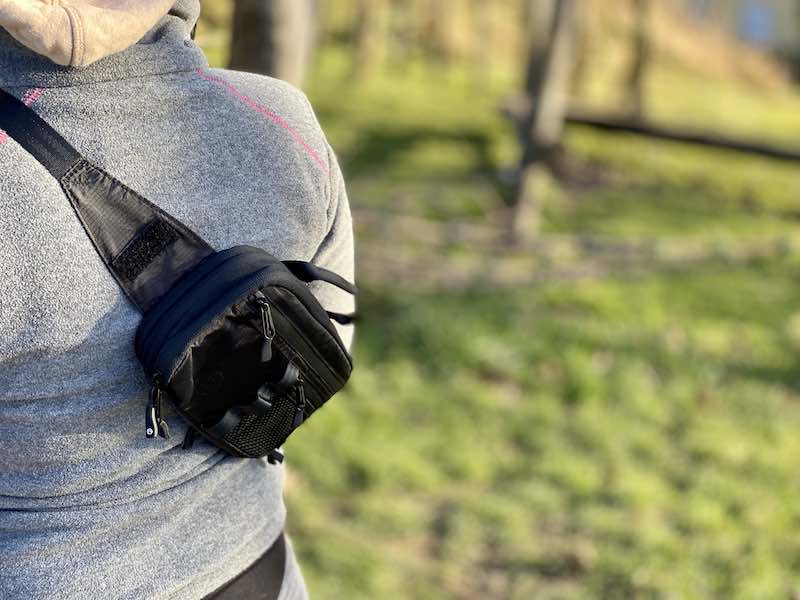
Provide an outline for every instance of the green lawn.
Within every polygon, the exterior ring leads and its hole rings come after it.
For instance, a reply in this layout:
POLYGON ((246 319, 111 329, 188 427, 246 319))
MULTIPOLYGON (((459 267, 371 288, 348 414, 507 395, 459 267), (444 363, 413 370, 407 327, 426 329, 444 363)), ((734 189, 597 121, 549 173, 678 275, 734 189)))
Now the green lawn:
MULTIPOLYGON (((800 167, 747 156, 576 128, 568 131, 567 144, 576 180, 547 186, 543 234, 714 248, 691 263, 661 264, 498 291, 477 284, 464 290, 423 290, 402 279, 392 285, 363 278, 356 375, 347 391, 312 419, 288 445, 290 530, 315 600, 475 598, 789 598, 800 592, 800 249, 796 232, 800 215, 800 167), (774 241, 778 250, 758 257, 736 250, 774 241)), ((447 74, 422 66, 398 66, 378 80, 359 85, 348 80, 345 60, 335 49, 325 51, 308 90, 344 166, 356 214, 366 208, 436 219, 490 223, 509 189, 497 172, 512 166, 517 150, 514 135, 496 110, 509 86, 481 87, 466 73, 447 74)), ((800 94, 787 94, 773 115, 771 98, 725 87, 731 105, 747 106, 740 129, 766 128, 783 139, 800 138, 798 122, 783 119, 787 112, 800 113, 800 94)), ((400 244, 396 252, 409 261, 448 262, 441 250, 400 244)), ((358 249, 365 260, 381 242, 365 234, 358 249)), ((692 108, 690 84, 675 106, 675 116, 692 108)))

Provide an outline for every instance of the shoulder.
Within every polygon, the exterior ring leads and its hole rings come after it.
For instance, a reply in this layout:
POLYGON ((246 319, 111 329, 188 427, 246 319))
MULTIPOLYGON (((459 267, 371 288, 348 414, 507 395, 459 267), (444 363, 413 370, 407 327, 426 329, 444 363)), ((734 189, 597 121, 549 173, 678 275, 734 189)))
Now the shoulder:
POLYGON ((228 91, 236 96, 237 92, 257 97, 261 100, 270 101, 278 108, 282 108, 294 114, 311 113, 310 102, 302 91, 285 81, 264 75, 223 69, 206 68, 195 71, 202 79, 228 87, 228 91))
MULTIPOLYGON (((311 256, 330 232, 337 212, 346 202, 340 168, 309 101, 303 92, 285 82, 261 75, 218 69, 206 69, 195 71, 186 104, 182 108, 194 114, 191 118, 202 131, 201 146, 210 149, 205 173, 244 173, 246 181, 240 185, 244 191, 236 196, 258 199, 259 205, 268 206, 272 215, 279 215, 284 226, 273 230, 283 233, 273 241, 285 243, 287 227, 308 245, 305 252, 292 252, 298 256, 311 256)), ((225 175, 225 185, 231 188, 232 176, 225 175)), ((267 230, 262 222, 259 231, 267 230)))
POLYGON ((249 127, 262 128, 281 133, 285 145, 293 147, 294 151, 313 161, 322 172, 327 173, 331 170, 331 151, 308 98, 302 91, 283 81, 262 75, 228 70, 208 68, 196 71, 202 85, 206 85, 206 92, 215 95, 236 113, 245 117, 249 127))

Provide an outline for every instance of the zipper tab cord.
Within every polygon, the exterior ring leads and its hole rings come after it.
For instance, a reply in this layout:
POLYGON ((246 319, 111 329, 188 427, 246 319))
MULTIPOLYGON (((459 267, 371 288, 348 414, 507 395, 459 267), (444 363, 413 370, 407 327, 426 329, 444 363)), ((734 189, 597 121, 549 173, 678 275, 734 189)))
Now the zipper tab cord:
POLYGON ((264 339, 261 352, 261 363, 267 363, 271 361, 273 354, 272 346, 276 333, 270 305, 266 297, 260 293, 256 295, 256 301, 260 306, 262 326, 262 331, 264 339))
POLYGON ((145 431, 147 439, 152 439, 158 436, 168 440, 170 436, 169 426, 162 416, 162 392, 160 384, 160 376, 156 375, 153 379, 153 384, 150 393, 150 399, 145 414, 145 431))

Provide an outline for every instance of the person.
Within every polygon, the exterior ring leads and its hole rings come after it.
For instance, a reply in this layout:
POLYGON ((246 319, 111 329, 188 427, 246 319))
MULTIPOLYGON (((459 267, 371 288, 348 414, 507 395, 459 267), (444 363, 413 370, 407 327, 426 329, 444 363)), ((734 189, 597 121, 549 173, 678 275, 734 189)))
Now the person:
MULTIPOLYGON (((263 460, 233 458, 199 438, 190 449, 180 448, 187 425, 167 408, 170 439, 145 439, 143 421, 149 385, 134 353, 133 339, 141 317, 105 268, 55 179, 6 133, 0 134, 0 599, 25 600, 268 598, 274 594, 260 578, 277 574, 280 600, 308 597, 290 542, 277 549, 287 517, 282 497, 284 470, 263 460)), ((309 260, 353 280, 352 222, 341 171, 306 97, 288 84, 264 76, 212 69, 191 36, 200 12, 200 0, 108 0, 102 1, 0 0, 0 87, 25 102, 88 159, 194 229, 217 250, 241 244, 257 245, 281 259, 309 260)), ((351 296, 323 284, 311 287, 326 309, 349 314, 353 309, 351 296)), ((349 346, 353 330, 341 326, 341 335, 349 346)), ((308 432, 302 430, 293 439, 297 445, 308 432)))

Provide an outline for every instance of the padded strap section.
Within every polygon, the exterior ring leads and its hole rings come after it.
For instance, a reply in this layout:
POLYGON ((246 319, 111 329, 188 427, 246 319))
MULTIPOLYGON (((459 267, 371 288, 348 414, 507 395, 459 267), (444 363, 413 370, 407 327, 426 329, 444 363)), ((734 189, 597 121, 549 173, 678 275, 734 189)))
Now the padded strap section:
POLYGON ((15 97, 0 89, 0 127, 35 158, 57 179, 63 177, 81 158, 80 154, 42 119, 22 102, 15 97))
POLYGON ((322 281, 335 286, 353 295, 357 295, 358 291, 354 285, 335 273, 305 261, 284 261, 283 263, 295 277, 307 283, 314 281, 322 281))
POLYGON ((166 221, 156 218, 142 228, 135 238, 114 258, 114 267, 123 278, 128 281, 135 280, 147 267, 153 261, 173 243, 179 239, 179 233, 166 221))
POLYGON ((140 311, 144 312, 185 273, 213 252, 212 248, 189 228, 84 158, 58 133, 31 109, 7 92, 0 90, 0 127, 47 169, 59 182, 98 253, 123 290, 140 311))
POLYGON ((144 312, 176 283, 179 278, 213 252, 212 248, 181 222, 157 207, 95 165, 81 159, 61 180, 62 186, 87 234, 114 277, 133 302, 144 312))

